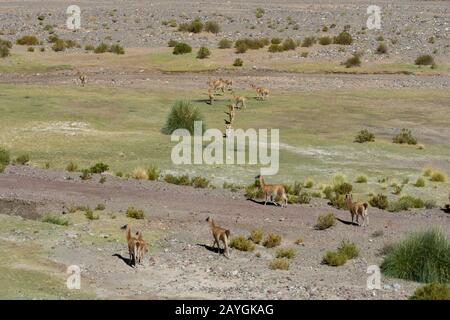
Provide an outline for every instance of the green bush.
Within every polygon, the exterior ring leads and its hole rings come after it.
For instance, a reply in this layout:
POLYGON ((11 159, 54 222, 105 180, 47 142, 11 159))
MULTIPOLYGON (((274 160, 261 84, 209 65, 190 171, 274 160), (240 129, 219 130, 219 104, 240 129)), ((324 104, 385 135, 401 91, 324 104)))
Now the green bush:
POLYGON ((421 177, 418 177, 414 185, 417 187, 425 187, 425 179, 421 177))
POLYGON ((67 226, 69 225, 69 221, 68 220, 56 215, 49 213, 45 215, 44 215, 41 220, 42 222, 54 224, 62 226, 67 226))
POLYGON ((386 276, 393 277, 420 282, 433 282, 448 283, 450 280, 450 243, 445 234, 437 230, 431 230, 427 231, 421 232, 412 235, 395 245, 385 258, 381 266, 382 270, 386 276))
POLYGON ((24 154, 19 156, 14 160, 15 165, 16 164, 23 165, 27 164, 30 160, 30 156, 28 154, 24 154))
POLYGON ((284 40, 282 44, 282 48, 284 51, 293 50, 294 50, 298 47, 297 42, 290 38, 288 38, 284 40))
POLYGON ((202 22, 199 18, 197 18, 192 21, 188 23, 183 23, 179 25, 178 30, 181 31, 186 32, 199 33, 203 31, 204 27, 203 23, 202 22))
POLYGON ((327 214, 323 214, 319 215, 315 227, 316 230, 324 230, 329 228, 335 225, 336 221, 335 215, 333 213, 329 213, 327 214))
POLYGON ((423 200, 422 199, 413 197, 414 196, 405 195, 400 198, 396 201, 389 204, 388 210, 391 212, 397 212, 405 210, 408 210, 412 208, 424 208, 425 204, 423 200))
POLYGON ((285 258, 276 258, 269 263, 269 268, 273 270, 288 270, 290 266, 289 260, 285 258))
POLYGON ((85 217, 89 220, 97 220, 99 219, 99 215, 95 215, 92 210, 93 209, 87 208, 87 211, 86 209, 84 216, 85 214, 85 217))
POLYGON ((375 141, 375 135, 367 130, 368 129, 363 129, 357 134, 354 140, 354 142, 361 143, 367 142, 371 142, 375 141))
POLYGON ((316 38, 314 37, 307 37, 305 38, 304 38, 301 44, 301 47, 309 47, 313 46, 316 42, 316 38))
POLYGON ((296 256, 295 251, 293 248, 281 248, 277 250, 276 255, 277 258, 283 258, 292 259, 296 256))
POLYGON ((0 47, 5 47, 9 49, 13 48, 12 47, 12 45, 11 41, 2 39, 0 37, 0 47))
POLYGON ((348 45, 352 44, 353 40, 352 36, 346 31, 342 31, 338 36, 334 37, 334 42, 335 44, 344 45, 348 45))
POLYGON ((386 44, 382 43, 380 43, 377 48, 376 51, 377 54, 386 54, 388 50, 387 51, 387 47, 386 44))
POLYGON ((415 61, 415 64, 418 65, 432 65, 436 62, 434 62, 434 58, 430 55, 422 55, 418 57, 417 57, 415 61))
POLYGON ((30 35, 26 35, 22 37, 18 39, 17 39, 16 43, 19 45, 23 45, 32 46, 39 45, 39 40, 34 36, 30 35))
POLYGON ((11 160, 9 151, 5 149, 0 147, 0 164, 5 165, 5 166, 9 164, 11 160))
POLYGON ((252 241, 247 239, 243 236, 234 236, 230 241, 230 247, 242 251, 252 251, 255 249, 255 245, 252 241))
POLYGON ((175 45, 173 52, 174 55, 179 55, 188 53, 192 52, 192 47, 189 45, 185 43, 180 42, 175 45))
POLYGON ((329 45, 333 42, 331 38, 327 36, 324 36, 319 38, 319 44, 324 45, 329 45))
POLYGON ((52 50, 56 52, 60 52, 65 50, 66 49, 66 45, 65 41, 61 39, 57 39, 53 44, 52 46, 52 50))
POLYGON ((108 165, 101 162, 100 163, 96 163, 95 165, 90 168, 89 167, 89 172, 95 174, 100 174, 109 170, 109 166, 108 165))
POLYGON ((431 173, 430 180, 434 182, 445 182, 447 181, 447 177, 445 173, 436 170, 431 173))
POLYGON ((171 39, 170 41, 169 39, 168 46, 169 47, 174 47, 179 43, 175 40, 171 39))
POLYGON ((378 194, 378 195, 372 197, 369 201, 369 202, 372 207, 375 207, 384 210, 388 208, 389 204, 389 202, 387 196, 382 194, 378 194))
POLYGON ((158 180, 161 172, 157 166, 151 165, 147 170, 148 180, 158 180))
POLYGON ((97 46, 94 50, 94 53, 98 54, 108 52, 109 48, 110 47, 106 44, 102 42, 102 43, 97 46))
POLYGON ((259 183, 260 182, 256 181, 254 183, 245 187, 245 196, 249 199, 260 199, 264 197, 264 193, 260 187, 259 183))
POLYGON ((352 56, 342 63, 344 64, 346 68, 349 68, 359 66, 361 65, 361 62, 360 55, 356 53, 355 52, 352 56))
POLYGON ((0 46, 0 58, 4 58, 10 55, 10 49, 8 47, 1 45, 0 46))
POLYGON ((136 209, 133 207, 129 207, 126 212, 126 216, 130 218, 139 219, 144 219, 145 215, 143 210, 141 209, 136 209))
POLYGON ((412 136, 412 134, 411 130, 403 128, 400 133, 393 137, 393 143, 402 144, 416 145, 417 144, 417 140, 416 138, 412 136))
POLYGON ((256 244, 258 244, 262 241, 263 235, 263 231, 260 229, 254 229, 253 231, 252 229, 249 239, 250 240, 256 244))
POLYGON ((197 58, 200 59, 204 59, 209 57, 211 53, 210 54, 210 50, 206 47, 200 47, 197 54, 197 58))
POLYGON ((120 55, 125 54, 125 51, 123 47, 117 44, 112 44, 114 45, 111 45, 108 51, 112 53, 114 53, 120 55))
POLYGON ((351 193, 353 189, 353 187, 350 183, 344 182, 340 183, 339 183, 334 186, 334 192, 337 194, 341 195, 345 195, 351 193))
POLYGON ((224 38, 220 40, 218 44, 218 48, 223 49, 231 48, 233 44, 233 42, 231 40, 224 38))
POLYGON ((277 44, 271 44, 268 49, 269 52, 274 53, 279 52, 283 52, 284 50, 282 46, 277 44))
POLYGON ((241 53, 245 53, 248 49, 248 45, 242 42, 238 43, 235 44, 236 53, 241 54, 241 53))
POLYGON ((263 18, 261 17, 265 14, 265 10, 263 8, 259 7, 258 7, 255 12, 256 19, 257 18, 263 18))
POLYGON ((84 169, 81 171, 82 173, 80 176, 81 180, 85 181, 86 180, 90 180, 92 177, 89 169, 84 169))
POLYGON ((233 63, 233 66, 238 67, 242 67, 243 65, 243 60, 239 58, 236 58, 233 63))
POLYGON ((361 175, 357 177, 355 181, 357 183, 367 183, 368 180, 366 176, 365 175, 361 175))
POLYGON ((78 168, 78 167, 75 163, 71 162, 66 166, 66 171, 71 172, 75 172, 78 168))
POLYGON ((220 32, 220 28, 219 24, 215 21, 207 21, 204 26, 204 30, 207 32, 208 32, 216 34, 220 32))
POLYGON ((433 282, 417 288, 414 293, 408 300, 450 300, 450 286, 449 284, 433 282))
POLYGON ((205 178, 200 176, 196 176, 191 179, 191 185, 196 188, 207 188, 210 186, 210 182, 209 180, 205 178))
POLYGON ((272 38, 270 42, 271 44, 280 45, 282 43, 282 39, 280 38, 272 38))
POLYGON ((272 248, 277 246, 281 244, 281 240, 282 240, 281 236, 273 233, 270 233, 266 238, 263 244, 266 248, 272 248))
POLYGON ((299 194, 297 198, 297 203, 302 204, 309 204, 311 200, 311 196, 310 194, 306 192, 303 192, 299 194))
POLYGON ((356 245, 356 244, 353 243, 348 241, 342 241, 337 251, 338 253, 346 256, 348 260, 358 257, 359 253, 359 251, 356 245))
POLYGON ((90 44, 86 44, 88 45, 85 45, 85 50, 88 51, 94 51, 95 49, 96 48, 92 45, 90 44))
POLYGON ((338 252, 332 251, 327 251, 325 255, 322 260, 322 263, 325 264, 332 266, 339 266, 344 265, 347 261, 348 260, 346 256, 345 255, 338 252))
POLYGON ((168 116, 164 127, 162 130, 162 132, 169 135, 173 133, 176 129, 185 129, 189 131, 192 136, 194 133, 194 121, 202 121, 202 133, 204 132, 206 127, 205 125, 203 116, 198 108, 193 105, 190 101, 181 101, 179 100, 174 103, 168 116))

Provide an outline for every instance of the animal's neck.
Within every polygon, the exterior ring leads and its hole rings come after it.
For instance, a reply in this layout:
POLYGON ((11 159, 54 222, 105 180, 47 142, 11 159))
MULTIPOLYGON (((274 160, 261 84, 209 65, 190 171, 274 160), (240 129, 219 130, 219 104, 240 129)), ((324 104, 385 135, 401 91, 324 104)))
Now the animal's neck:
POLYGON ((264 187, 265 186, 265 182, 263 177, 261 175, 259 181, 260 179, 260 183, 261 187, 264 187))
POLYGON ((215 224, 213 220, 211 219, 209 222, 211 229, 214 229, 215 228, 215 224))
POLYGON ((349 208, 353 206, 353 203, 351 198, 347 198, 347 205, 349 208))

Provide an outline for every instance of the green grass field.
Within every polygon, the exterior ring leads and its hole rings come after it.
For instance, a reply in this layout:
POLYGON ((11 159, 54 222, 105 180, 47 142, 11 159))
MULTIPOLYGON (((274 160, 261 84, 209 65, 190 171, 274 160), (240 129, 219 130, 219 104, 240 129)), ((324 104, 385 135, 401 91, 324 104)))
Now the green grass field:
MULTIPOLYGON (((277 92, 266 101, 256 101, 251 92, 244 92, 249 98, 247 110, 237 112, 236 128, 280 128, 280 170, 278 175, 267 180, 289 182, 312 178, 316 185, 328 183, 334 174, 344 174, 351 183, 361 173, 369 178, 367 184, 354 184, 357 194, 382 191, 390 195, 390 183, 408 178, 410 182, 404 187, 403 192, 437 200, 440 204, 449 198, 450 183, 427 182, 425 189, 412 186, 424 167, 429 165, 442 170, 448 174, 450 154, 448 101, 450 92, 442 90, 373 90, 368 91, 326 91, 309 93, 277 92), (425 148, 421 151, 415 146, 392 144, 391 137, 402 128, 409 128, 425 148), (352 142, 358 131, 365 128, 374 131, 376 142, 361 144, 352 142), (383 177, 389 177, 385 183, 377 183, 383 177)), ((155 164, 164 170, 206 176, 219 186, 225 181, 249 185, 260 167, 247 165, 239 166, 174 166, 170 157, 172 145, 170 137, 160 132, 173 102, 177 99, 190 99, 200 108, 205 117, 207 127, 223 129, 228 95, 211 106, 203 102, 205 94, 199 91, 178 91, 175 97, 172 91, 87 87, 12 85, 0 85, 0 145, 10 149, 14 157, 27 152, 33 165, 44 167, 46 163, 55 168, 65 168, 70 161, 76 162, 81 169, 101 161, 109 164, 113 172, 130 173, 135 167, 155 164)))

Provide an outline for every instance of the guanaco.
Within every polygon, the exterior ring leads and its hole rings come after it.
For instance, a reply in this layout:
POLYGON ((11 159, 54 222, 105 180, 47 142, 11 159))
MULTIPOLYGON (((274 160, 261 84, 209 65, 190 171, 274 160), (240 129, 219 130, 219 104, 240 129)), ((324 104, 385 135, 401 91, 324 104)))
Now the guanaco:
POLYGON ((259 175, 254 178, 259 180, 261 188, 265 195, 265 201, 264 205, 266 205, 269 197, 271 202, 277 205, 281 205, 275 201, 277 197, 280 197, 283 202, 284 202, 284 206, 287 207, 287 203, 288 201, 286 193, 285 188, 282 184, 266 184, 264 180, 263 176, 259 175))
POLYGON ((346 200, 347 206, 351 214, 352 221, 352 225, 353 223, 355 215, 356 215, 356 221, 359 225, 359 216, 361 216, 363 220, 363 224, 362 225, 363 227, 367 225, 368 226, 369 225, 368 208, 368 203, 364 202, 354 202, 352 201, 352 197, 351 193, 346 195, 346 200))
POLYGON ((137 245, 138 239, 135 237, 131 235, 131 228, 128 224, 121 227, 122 230, 126 230, 126 239, 128 244, 128 248, 130 257, 130 261, 132 265, 135 265, 137 256, 137 245))
POLYGON ((221 79, 222 81, 225 85, 227 90, 232 91, 233 81, 230 79, 221 79))
POLYGON ((224 82, 220 79, 216 79, 218 80, 211 80, 207 82, 208 85, 210 89, 211 89, 215 92, 213 93, 217 93, 218 90, 221 90, 223 95, 224 91, 224 87, 225 85, 224 82))
POLYGON ((251 87, 255 90, 257 94, 260 99, 265 100, 269 95, 269 90, 267 88, 263 87, 258 87, 253 84, 251 84, 251 87))
POLYGON ((87 82, 87 77, 84 73, 83 75, 80 71, 77 71, 77 77, 78 77, 76 81, 78 83, 83 87, 84 87, 87 82))
POLYGON ((212 104, 215 99, 214 94, 211 89, 210 87, 208 90, 209 102, 209 104, 212 105, 212 104))
POLYGON ((246 99, 244 96, 237 96, 232 90, 232 94, 234 98, 236 107, 238 108, 242 108, 246 109, 246 103, 245 105, 246 99))
POLYGON ((229 255, 228 240, 230 236, 230 230, 222 228, 216 225, 214 221, 211 217, 209 217, 205 220, 209 223, 212 233, 214 240, 212 246, 214 250, 216 243, 219 250, 220 252, 220 242, 221 240, 224 244, 225 248, 225 257, 229 258, 229 255))
POLYGON ((145 241, 144 242, 142 234, 139 230, 137 233, 136 231, 136 262, 139 264, 141 264, 144 258, 145 253, 148 251, 147 248, 145 241))

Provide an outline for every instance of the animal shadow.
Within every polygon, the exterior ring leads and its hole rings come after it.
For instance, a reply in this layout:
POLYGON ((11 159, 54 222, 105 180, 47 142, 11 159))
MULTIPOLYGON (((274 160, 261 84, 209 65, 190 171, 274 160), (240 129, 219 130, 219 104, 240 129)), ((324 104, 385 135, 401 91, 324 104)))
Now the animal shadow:
POLYGON ((116 253, 116 254, 111 255, 120 259, 126 264, 131 267, 135 267, 135 265, 131 259, 130 258, 126 258, 121 255, 116 253))
MULTIPOLYGON (((247 200, 257 204, 264 205, 265 201, 263 200, 247 199, 247 200)), ((268 201, 267 204, 268 205, 273 206, 277 206, 277 207, 281 205, 278 205, 273 202, 268 201)))
POLYGON ((226 249, 221 248, 219 249, 216 247, 212 248, 214 247, 204 244, 197 244, 197 246, 203 247, 209 251, 216 253, 224 254, 225 250, 226 249))
POLYGON ((336 220, 346 225, 353 225, 358 226, 360 225, 355 222, 352 223, 351 221, 343 220, 339 218, 336 218, 336 220))

